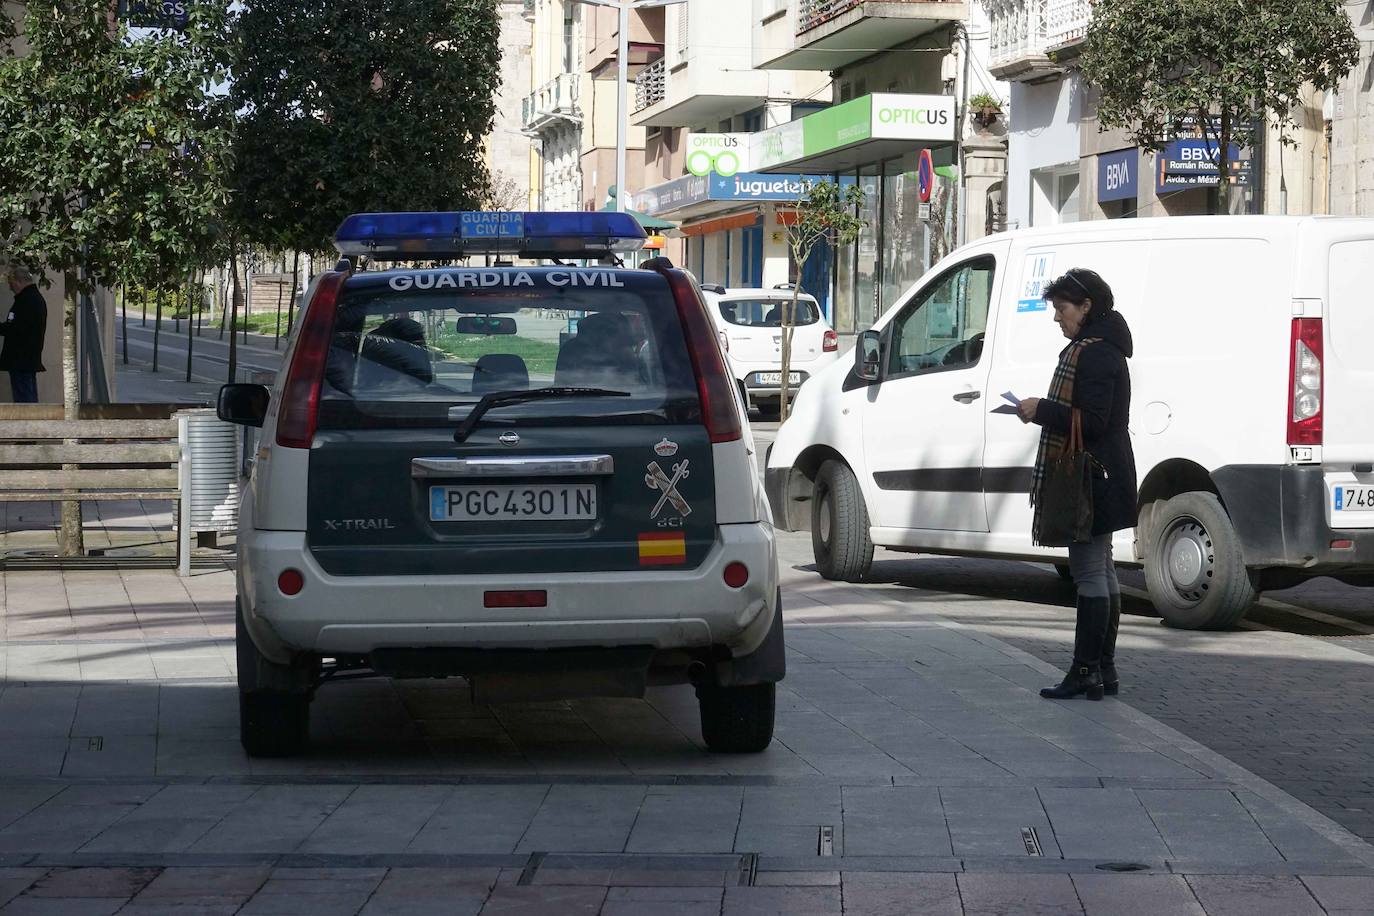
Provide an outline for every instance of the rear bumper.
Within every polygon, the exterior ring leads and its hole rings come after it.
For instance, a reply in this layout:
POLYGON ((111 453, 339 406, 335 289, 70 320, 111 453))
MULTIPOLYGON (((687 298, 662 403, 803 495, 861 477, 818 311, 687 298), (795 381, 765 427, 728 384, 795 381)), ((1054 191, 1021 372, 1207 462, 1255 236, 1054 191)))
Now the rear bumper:
POLYGON ((245 622, 259 651, 282 663, 298 652, 328 655, 367 655, 378 649, 417 648, 534 649, 646 646, 658 651, 725 646, 735 657, 752 653, 766 638, 774 615, 777 587, 776 553, 771 526, 761 523, 719 526, 720 537, 701 566, 690 570, 507 575, 333 576, 321 569, 307 548, 304 533, 246 530, 239 537, 238 589, 245 622), (485 590, 546 589, 548 607, 521 609, 484 608, 485 590), (290 567, 303 572, 306 586, 295 597, 282 595, 275 584, 281 571, 290 567), (752 573, 744 588, 732 589, 722 581, 724 566, 733 561, 743 562, 752 573))
POLYGON ((1322 466, 1249 465, 1220 467, 1212 476, 1242 543, 1246 565, 1254 569, 1285 568, 1313 575, 1362 575, 1374 573, 1374 529, 1334 529, 1327 520, 1325 470, 1322 466), (1333 541, 1349 541, 1351 547, 1331 547, 1333 541))

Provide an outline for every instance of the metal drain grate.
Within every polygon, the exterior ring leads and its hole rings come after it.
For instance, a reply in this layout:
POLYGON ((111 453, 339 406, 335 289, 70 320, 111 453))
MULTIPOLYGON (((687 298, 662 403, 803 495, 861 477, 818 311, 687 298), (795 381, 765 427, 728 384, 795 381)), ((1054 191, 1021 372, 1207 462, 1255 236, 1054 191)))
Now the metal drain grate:
POLYGON ((741 856, 738 886, 754 887, 757 877, 758 861, 759 857, 757 853, 748 853, 741 856))
POLYGON ((1028 826, 1021 828, 1021 835, 1027 854, 1032 856, 1043 857, 1043 849, 1036 830, 1034 827, 1028 826))

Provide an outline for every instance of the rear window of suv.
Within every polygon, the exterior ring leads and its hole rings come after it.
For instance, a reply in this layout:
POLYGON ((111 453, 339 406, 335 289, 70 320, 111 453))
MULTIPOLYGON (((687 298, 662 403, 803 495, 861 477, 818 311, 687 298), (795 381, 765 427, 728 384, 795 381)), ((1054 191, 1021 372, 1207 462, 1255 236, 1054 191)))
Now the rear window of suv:
POLYGON ((679 423, 700 420, 700 408, 695 377, 667 279, 650 272, 592 268, 463 268, 361 274, 350 279, 341 292, 321 396, 320 423, 322 429, 459 423, 484 395, 560 386, 624 391, 624 396, 563 398, 516 403, 493 408, 487 417, 503 423, 679 423))
MULTIPOLYGON (((785 305, 790 300, 778 299, 759 299, 728 299, 718 301, 718 307, 721 315, 729 324, 752 327, 779 328, 781 324, 785 305)), ((808 299, 799 299, 796 304, 794 325, 809 325, 819 320, 819 315, 815 303, 808 299)))

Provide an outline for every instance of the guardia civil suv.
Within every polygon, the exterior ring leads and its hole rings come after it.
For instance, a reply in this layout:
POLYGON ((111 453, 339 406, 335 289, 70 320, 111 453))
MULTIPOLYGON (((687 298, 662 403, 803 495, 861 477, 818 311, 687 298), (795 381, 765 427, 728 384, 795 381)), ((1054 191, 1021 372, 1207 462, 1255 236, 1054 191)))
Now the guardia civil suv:
POLYGON ((647 684, 691 684, 698 696, 704 744, 721 752, 759 752, 773 737, 775 684, 785 672, 774 541, 746 421, 696 281, 660 258, 639 269, 570 266, 576 259, 603 265, 642 245, 645 234, 630 216, 613 213, 356 214, 342 223, 335 242, 345 260, 313 283, 276 387, 225 385, 218 406, 223 420, 262 427, 261 442, 240 512, 237 647, 242 743, 250 755, 290 755, 307 745, 309 704, 317 687, 342 672, 398 678, 463 677, 480 703, 644 694, 647 684), (475 265, 364 270, 363 263, 403 258, 412 264, 436 259, 475 265), (547 266, 477 266, 493 255, 547 266))

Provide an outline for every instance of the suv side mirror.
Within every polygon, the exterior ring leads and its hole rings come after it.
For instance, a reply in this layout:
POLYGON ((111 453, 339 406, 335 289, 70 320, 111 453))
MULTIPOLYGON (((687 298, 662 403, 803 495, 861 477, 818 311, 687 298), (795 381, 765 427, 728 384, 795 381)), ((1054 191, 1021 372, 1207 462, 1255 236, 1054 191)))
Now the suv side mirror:
POLYGON ((217 405, 217 416, 225 422, 252 427, 261 427, 267 414, 270 397, 270 390, 263 385, 242 383, 233 383, 222 386, 219 393, 217 405))
POLYGON ((856 377, 865 381, 877 381, 880 375, 881 353, 881 340, 879 332, 870 330, 860 333, 854 352, 856 377))

